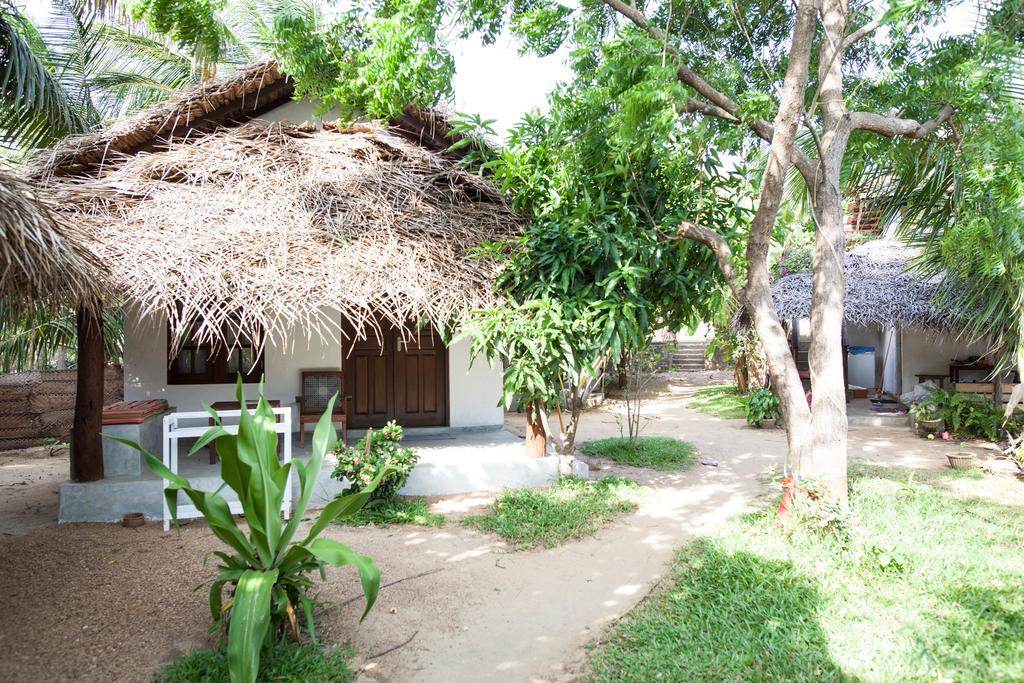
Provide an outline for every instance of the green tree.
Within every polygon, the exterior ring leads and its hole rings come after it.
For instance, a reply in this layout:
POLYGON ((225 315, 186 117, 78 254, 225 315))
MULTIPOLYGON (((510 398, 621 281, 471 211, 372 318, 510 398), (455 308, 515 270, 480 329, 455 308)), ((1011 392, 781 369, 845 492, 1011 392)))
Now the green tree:
MULTIPOLYGON (((980 92, 991 97, 1006 85, 1006 58, 1017 49, 994 23, 979 33, 940 41, 931 40, 925 30, 938 22, 949 3, 894 1, 882 12, 869 3, 849 3, 845 0, 801 1, 793 5, 750 1, 678 3, 673 0, 635 4, 609 0, 573 8, 551 1, 528 5, 478 0, 463 8, 474 26, 492 33, 507 25, 533 48, 544 51, 569 40, 577 52, 595 52, 613 36, 629 41, 638 55, 666 66, 659 90, 673 101, 686 137, 710 133, 709 147, 745 158, 768 145, 755 216, 740 259, 716 226, 689 219, 678 222, 678 234, 710 247, 737 300, 743 305, 765 350, 772 384, 778 395, 789 446, 788 469, 792 479, 816 478, 840 500, 846 497, 846 401, 841 352, 844 276, 844 178, 852 162, 897 138, 908 143, 955 137, 958 106, 971 115, 980 92), (810 360, 813 398, 809 405, 771 298, 768 253, 791 166, 796 172, 791 182, 802 183, 815 228, 810 360), (541 20, 558 15, 569 23, 541 20)), ((621 132, 642 143, 647 134, 646 124, 621 132)))
POLYGON ((720 304, 725 291, 709 255, 674 235, 679 220, 699 218, 735 239, 743 233, 750 213, 726 197, 742 196, 746 188, 742 173, 724 173, 713 152, 694 138, 681 139, 673 98, 658 87, 666 68, 636 52, 629 39, 611 41, 573 58, 574 79, 551 94, 547 115, 528 114, 511 133, 507 147, 483 166, 511 196, 514 207, 531 219, 497 283, 510 299, 507 306, 477 314, 469 327, 477 339, 476 351, 504 360, 506 405, 517 395, 527 405, 528 419, 537 418, 561 454, 572 455, 582 407, 609 362, 645 345, 656 328, 694 326, 720 304), (622 133, 646 125, 644 140, 622 133), (546 413, 557 409, 558 423, 546 413))

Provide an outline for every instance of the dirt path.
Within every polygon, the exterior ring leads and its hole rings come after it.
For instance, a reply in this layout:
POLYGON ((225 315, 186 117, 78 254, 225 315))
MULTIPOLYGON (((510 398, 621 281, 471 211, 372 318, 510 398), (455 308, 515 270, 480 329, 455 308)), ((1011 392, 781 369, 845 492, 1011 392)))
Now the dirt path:
MULTIPOLYGON (((440 529, 331 529, 331 535, 374 557, 383 570, 385 587, 373 612, 359 625, 360 599, 353 573, 331 569, 320 597, 343 606, 326 611, 320 621, 324 640, 353 644, 361 681, 530 681, 572 679, 586 660, 584 646, 609 623, 630 609, 654 587, 675 548, 734 514, 753 507, 767 490, 763 474, 783 460, 784 438, 782 431, 749 429, 739 421, 721 421, 686 408, 681 397, 670 394, 648 403, 644 411, 653 418, 645 433, 679 436, 696 445, 702 456, 719 461, 719 467, 699 466, 681 474, 632 473, 655 490, 637 512, 592 538, 547 551, 511 552, 493 538, 449 524, 440 529)), ((210 575, 200 556, 219 545, 201 524, 191 525, 180 536, 162 534, 157 524, 138 529, 101 525, 61 525, 0 539, 0 599, 5 618, 0 623, 0 680, 148 680, 153 671, 184 650, 212 644, 204 635, 209 622, 204 591, 190 592, 210 575)), ((922 468, 941 467, 943 451, 902 431, 851 432, 851 456, 876 462, 922 468)), ((586 414, 581 431, 588 439, 619 435, 610 408, 586 414)), ((447 501, 451 509, 467 500, 447 501)))

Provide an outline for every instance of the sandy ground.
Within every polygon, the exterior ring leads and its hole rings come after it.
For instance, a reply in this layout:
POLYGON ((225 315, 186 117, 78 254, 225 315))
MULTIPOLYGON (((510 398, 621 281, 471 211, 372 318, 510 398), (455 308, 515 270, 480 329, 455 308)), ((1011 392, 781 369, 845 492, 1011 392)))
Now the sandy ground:
MULTIPOLYGON (((551 550, 511 552, 499 541, 451 523, 440 529, 330 529, 330 535, 373 557, 382 568, 385 586, 376 607, 361 625, 358 620, 362 605, 353 571, 330 569, 319 599, 336 604, 319 617, 324 640, 353 645, 361 681, 512 681, 573 680, 583 670, 587 643, 655 588, 674 549, 734 514, 755 507, 769 491, 765 474, 782 465, 785 434, 707 416, 685 407, 685 395, 705 376, 669 381, 645 407, 648 435, 673 435, 695 444, 703 458, 717 460, 717 467, 699 465, 679 475, 619 468, 654 490, 639 510, 590 538, 551 550)), ((113 525, 45 525, 0 538, 0 652, 0 681, 76 680, 145 681, 167 661, 191 648, 210 645, 205 590, 191 591, 212 575, 201 555, 219 545, 200 522, 164 535, 156 523, 135 530, 113 525)), ((898 429, 851 430, 850 453, 857 460, 924 470, 943 467, 945 448, 898 429)), ((584 440, 618 435, 613 404, 586 414, 580 432, 584 440)), ((469 496, 437 501, 434 508, 459 516, 466 508, 487 502, 489 496, 469 496)), ((996 496, 1020 498, 1024 485, 1007 477, 996 496)), ((521 430, 521 415, 508 418, 511 431, 521 430)), ((4 487, 4 515, 18 507, 7 502, 4 487)), ((601 473, 606 463, 591 463, 601 473)))
POLYGON ((68 479, 70 466, 67 448, 61 449, 51 456, 49 449, 41 447, 14 451, 0 452, 0 538, 26 532, 36 528, 51 526, 56 518, 58 502, 58 490, 60 483, 68 479))

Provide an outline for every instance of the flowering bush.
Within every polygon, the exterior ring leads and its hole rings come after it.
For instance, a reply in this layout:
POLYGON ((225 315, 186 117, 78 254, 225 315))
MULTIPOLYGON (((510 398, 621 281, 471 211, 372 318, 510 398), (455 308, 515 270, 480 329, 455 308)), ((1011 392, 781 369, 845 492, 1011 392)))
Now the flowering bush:
POLYGON ((414 450, 400 447, 400 443, 403 438, 403 430, 395 421, 391 421, 378 431, 370 430, 367 435, 359 440, 355 447, 347 447, 339 444, 333 451, 338 461, 332 475, 336 479, 347 479, 350 483, 344 494, 357 493, 370 484, 379 472, 386 468, 391 468, 391 472, 381 479, 371 496, 375 500, 392 499, 405 483, 419 456, 414 450), (371 440, 367 448, 367 438, 371 440))

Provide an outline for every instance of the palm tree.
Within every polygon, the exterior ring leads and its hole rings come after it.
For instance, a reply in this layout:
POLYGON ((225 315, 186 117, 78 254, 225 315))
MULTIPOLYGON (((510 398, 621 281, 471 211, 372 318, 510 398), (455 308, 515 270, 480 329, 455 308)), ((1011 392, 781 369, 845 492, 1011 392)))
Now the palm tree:
POLYGON ((110 120, 153 104, 197 80, 190 56, 176 51, 151 36, 104 18, 98 10, 78 0, 57 0, 54 11, 43 25, 37 26, 10 0, 0 0, 0 142, 15 154, 50 146, 68 136, 90 131, 110 120))

